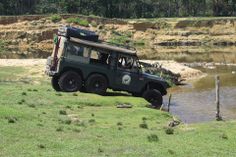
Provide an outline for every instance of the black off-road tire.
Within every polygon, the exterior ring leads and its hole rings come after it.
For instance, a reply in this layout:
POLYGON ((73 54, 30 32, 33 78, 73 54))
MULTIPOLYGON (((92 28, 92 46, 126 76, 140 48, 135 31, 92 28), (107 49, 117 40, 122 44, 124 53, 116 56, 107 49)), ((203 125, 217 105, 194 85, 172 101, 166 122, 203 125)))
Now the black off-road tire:
POLYGON ((80 90, 82 86, 82 77, 77 73, 73 71, 68 71, 61 75, 61 77, 59 79, 59 85, 62 90, 62 91, 67 92, 76 92, 80 90))
POLYGON ((155 89, 151 89, 146 91, 143 93, 143 98, 147 101, 152 104, 152 106, 159 108, 162 106, 163 102, 163 98, 161 93, 159 93, 161 92, 155 89))
POLYGON ((51 84, 54 90, 59 92, 60 90, 61 92, 61 89, 59 85, 59 77, 57 76, 53 76, 51 80, 51 84))
POLYGON ((98 74, 94 74, 90 76, 87 80, 85 84, 85 88, 88 93, 92 93, 100 95, 105 95, 106 93, 106 91, 108 87, 108 82, 106 78, 102 75, 98 74))

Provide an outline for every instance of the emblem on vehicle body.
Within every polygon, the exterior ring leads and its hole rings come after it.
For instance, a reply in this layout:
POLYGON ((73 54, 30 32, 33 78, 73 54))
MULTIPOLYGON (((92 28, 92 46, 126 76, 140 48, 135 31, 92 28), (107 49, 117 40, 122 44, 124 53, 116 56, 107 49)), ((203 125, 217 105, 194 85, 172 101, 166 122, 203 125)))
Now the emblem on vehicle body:
POLYGON ((126 85, 130 85, 131 81, 131 79, 130 75, 127 75, 127 74, 123 76, 122 79, 122 84, 126 85))

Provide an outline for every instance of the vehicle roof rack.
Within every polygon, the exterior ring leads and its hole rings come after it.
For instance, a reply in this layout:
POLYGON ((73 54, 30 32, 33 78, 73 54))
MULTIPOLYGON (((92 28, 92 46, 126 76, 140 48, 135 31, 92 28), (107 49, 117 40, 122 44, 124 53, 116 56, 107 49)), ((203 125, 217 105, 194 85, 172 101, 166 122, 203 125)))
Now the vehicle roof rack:
POLYGON ((99 40, 99 37, 95 32, 82 29, 68 26, 61 26, 63 27, 59 27, 58 31, 58 35, 61 36, 63 36, 69 39, 69 40, 72 39, 75 41, 75 39, 79 39, 87 41, 90 41, 99 44, 104 45, 102 46, 106 45, 105 47, 119 50, 125 52, 123 51, 127 51, 129 53, 133 53, 137 50, 135 48, 130 46, 131 45, 123 45, 110 42, 106 42, 106 41, 99 40), (115 48, 116 47, 118 48, 115 48))
POLYGON ((120 47, 111 45, 105 43, 97 42, 89 41, 81 39, 75 38, 71 37, 73 38, 70 38, 70 41, 84 45, 89 46, 96 48, 110 50, 117 52, 123 52, 121 53, 136 55, 136 51, 125 48, 120 47))
POLYGON ((99 37, 95 32, 82 29, 68 26, 63 26, 58 29, 58 34, 59 36, 63 36, 67 38, 72 38, 70 37, 86 40, 96 42, 98 42, 99 37))
POLYGON ((105 41, 103 41, 101 42, 112 46, 116 46, 122 48, 124 48, 130 50, 136 51, 136 48, 133 47, 129 45, 126 45, 114 43, 105 41))

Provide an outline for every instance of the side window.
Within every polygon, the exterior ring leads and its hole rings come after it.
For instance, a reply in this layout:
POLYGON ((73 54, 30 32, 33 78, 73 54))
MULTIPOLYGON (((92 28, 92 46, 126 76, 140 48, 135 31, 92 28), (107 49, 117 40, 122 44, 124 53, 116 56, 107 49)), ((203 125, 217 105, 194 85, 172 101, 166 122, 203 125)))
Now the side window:
POLYGON ((101 51, 93 50, 91 52, 90 59, 91 63, 97 64, 95 63, 99 64, 108 65, 109 63, 109 54, 105 52, 101 51))
POLYGON ((99 52, 98 52, 94 50, 93 51, 92 49, 90 58, 95 60, 99 60, 99 52))
POLYGON ((120 55, 118 61, 118 68, 130 70, 132 69, 134 63, 134 59, 132 57, 128 56, 126 56, 120 55))
POLYGON ((78 61, 86 63, 89 63, 89 56, 91 49, 90 49, 86 47, 81 46, 69 43, 67 46, 67 50, 66 48, 67 53, 67 57, 72 60, 78 61))
POLYGON ((135 58, 131 56, 120 55, 118 61, 118 68, 128 70, 126 71, 138 72, 139 68, 138 67, 138 63, 136 59, 137 58, 135 58))

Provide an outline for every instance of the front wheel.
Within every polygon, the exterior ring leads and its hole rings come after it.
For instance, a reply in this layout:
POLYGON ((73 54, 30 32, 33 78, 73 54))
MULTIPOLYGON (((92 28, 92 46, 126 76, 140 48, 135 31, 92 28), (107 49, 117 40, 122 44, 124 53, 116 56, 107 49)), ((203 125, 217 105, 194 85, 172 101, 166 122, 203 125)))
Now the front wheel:
POLYGON ((161 92, 155 89, 151 89, 146 91, 145 91, 143 95, 143 98, 154 106, 158 108, 160 108, 162 106, 163 102, 163 98, 161 93, 159 93, 161 92))
POLYGON ((63 73, 59 80, 59 85, 62 90, 62 91, 67 92, 76 92, 80 90, 82 86, 82 80, 81 76, 77 73, 73 71, 70 71, 63 73))

